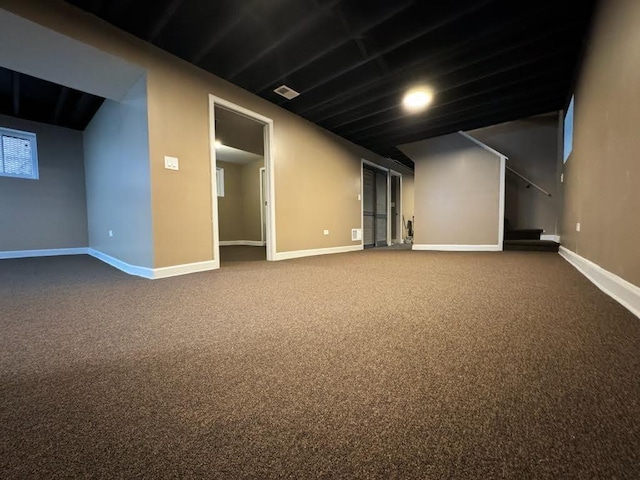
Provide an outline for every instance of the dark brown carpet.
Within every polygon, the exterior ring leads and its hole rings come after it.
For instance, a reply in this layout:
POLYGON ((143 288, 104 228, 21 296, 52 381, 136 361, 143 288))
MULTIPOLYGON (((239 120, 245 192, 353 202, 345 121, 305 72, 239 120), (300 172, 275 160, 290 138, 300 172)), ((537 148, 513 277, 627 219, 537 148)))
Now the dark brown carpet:
POLYGON ((86 256, 0 261, 0 479, 52 478, 371 479, 563 479, 640 478, 640 320, 603 294, 556 254, 531 252, 450 253, 374 250, 272 263, 243 261, 218 271, 154 281, 130 277, 86 256))
POLYGON ((220 252, 221 266, 223 267, 228 264, 239 262, 256 261, 266 261, 266 247, 248 246, 220 246, 220 252))

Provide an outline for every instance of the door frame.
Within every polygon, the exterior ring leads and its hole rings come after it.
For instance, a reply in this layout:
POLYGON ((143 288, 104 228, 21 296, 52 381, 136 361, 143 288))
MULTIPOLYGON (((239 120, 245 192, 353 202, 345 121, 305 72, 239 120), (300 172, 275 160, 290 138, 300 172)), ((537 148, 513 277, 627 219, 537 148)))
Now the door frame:
POLYGON ((273 120, 241 106, 209 93, 209 115, 210 167, 212 207, 212 224, 213 246, 214 268, 220 268, 219 222, 216 171, 217 162, 215 148, 216 135, 215 128, 215 106, 220 107, 256 121, 264 125, 264 164, 266 179, 266 196, 267 201, 266 216, 266 254, 268 262, 275 260, 276 244, 275 201, 274 160, 274 137, 273 120))
POLYGON ((397 218, 392 220, 396 225, 396 233, 398 238, 394 239, 391 235, 391 222, 388 222, 388 240, 392 245, 395 240, 398 243, 403 243, 402 230, 402 174, 396 171, 389 169, 388 194, 388 215, 391 216, 391 177, 398 177, 398 188, 396 194, 397 198, 395 198, 397 218))
POLYGON ((259 170, 260 199, 260 207, 261 229, 261 242, 266 246, 265 229, 265 204, 269 204, 266 200, 265 189, 266 183, 266 167, 261 167, 259 170))
MULTIPOLYGON (((364 190, 363 179, 365 165, 374 169, 376 169, 386 173, 387 181, 386 180, 387 198, 386 212, 387 218, 387 223, 386 242, 387 246, 391 246, 391 224, 389 220, 391 216, 390 201, 390 179, 391 173, 401 176, 398 172, 393 171, 378 164, 369 161, 361 157, 361 175, 360 188, 361 210, 361 228, 362 244, 364 248, 364 190)), ((374 229, 374 249, 375 245, 375 227, 374 229)))

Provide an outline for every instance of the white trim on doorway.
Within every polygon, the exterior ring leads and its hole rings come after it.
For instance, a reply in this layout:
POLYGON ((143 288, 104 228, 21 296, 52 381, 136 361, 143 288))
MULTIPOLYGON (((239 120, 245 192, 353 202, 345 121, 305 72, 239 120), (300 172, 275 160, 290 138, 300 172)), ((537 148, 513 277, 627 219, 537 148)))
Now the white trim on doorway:
POLYGON ((396 193, 396 197, 394 200, 396 204, 396 214, 397 218, 390 220, 388 227, 388 234, 389 244, 393 244, 395 242, 402 243, 402 220, 401 222, 402 214, 402 181, 403 177, 401 173, 395 171, 390 169, 389 172, 389 201, 388 214, 391 218, 391 194, 392 190, 391 185, 391 177, 398 177, 398 188, 396 193), (392 238, 391 231, 392 231, 391 222, 396 222, 396 234, 397 238, 392 238))
POLYGON ((506 165, 506 161, 507 157, 503 155, 500 155, 500 173, 499 200, 498 213, 499 217, 498 222, 498 240, 499 250, 503 250, 504 238, 504 224, 505 202, 505 187, 506 165))
POLYGON ((263 245, 266 245, 265 230, 265 205, 266 201, 265 198, 266 171, 266 167, 261 167, 259 170, 260 204, 260 217, 261 221, 260 225, 261 231, 261 240, 263 245))
POLYGON ((216 158, 215 145, 215 106, 221 107, 264 124, 264 155, 266 178, 267 217, 266 228, 267 261, 277 260, 276 255, 275 189, 274 170, 274 154, 275 150, 274 143, 273 120, 234 103, 210 94, 209 99, 209 115, 211 174, 212 209, 213 253, 216 268, 220 267, 220 260, 219 249, 220 245, 218 221, 218 204, 217 189, 215 179, 216 158))

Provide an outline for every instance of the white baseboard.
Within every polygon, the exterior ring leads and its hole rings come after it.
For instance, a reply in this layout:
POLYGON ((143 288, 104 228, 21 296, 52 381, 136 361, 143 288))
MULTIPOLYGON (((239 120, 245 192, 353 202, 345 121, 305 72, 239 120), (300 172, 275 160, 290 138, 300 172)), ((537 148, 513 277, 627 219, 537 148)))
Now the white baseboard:
POLYGON ((22 258, 35 257, 60 256, 65 255, 73 255, 88 254, 88 247, 78 247, 76 248, 43 249, 31 250, 0 251, 0 259, 22 258))
POLYGON ((640 288, 603 268, 587 259, 560 245, 559 254, 579 271, 600 289, 622 305, 635 315, 640 318, 640 288))
POLYGON ((356 245, 337 247, 293 251, 283 252, 277 252, 276 251, 274 261, 284 260, 305 257, 329 254, 342 253, 357 251, 363 250, 363 245, 361 244, 356 245))
POLYGON ((88 249, 88 254, 128 274, 138 276, 149 279, 157 279, 205 271, 213 270, 219 268, 219 264, 213 260, 156 268, 143 267, 129 264, 113 257, 93 249, 88 249))
POLYGON ((129 264, 116 258, 99 251, 89 248, 87 253, 91 256, 104 262, 128 274, 142 277, 150 279, 154 279, 153 268, 137 266, 129 264))
POLYGON ((165 278, 175 276, 213 270, 219 268, 219 264, 213 260, 204 261, 186 264, 163 267, 153 269, 154 279, 165 278))
POLYGON ((219 241, 219 245, 222 246, 265 246, 266 243, 261 241, 241 240, 236 240, 232 241, 219 241))
POLYGON ((213 270, 219 267, 219 263, 214 260, 157 268, 143 267, 129 264, 109 255, 87 247, 80 247, 76 248, 48 249, 31 250, 9 251, 0 252, 0 259, 39 257, 70 255, 82 255, 87 254, 108 264, 128 274, 142 277, 150 279, 156 279, 163 278, 191 273, 213 270))
POLYGON ((502 245, 457 245, 435 244, 412 244, 412 250, 431 251, 502 251, 503 249, 502 245))
POLYGON ((560 243, 560 236, 558 235, 545 234, 541 234, 540 239, 540 240, 553 241, 557 243, 560 243))

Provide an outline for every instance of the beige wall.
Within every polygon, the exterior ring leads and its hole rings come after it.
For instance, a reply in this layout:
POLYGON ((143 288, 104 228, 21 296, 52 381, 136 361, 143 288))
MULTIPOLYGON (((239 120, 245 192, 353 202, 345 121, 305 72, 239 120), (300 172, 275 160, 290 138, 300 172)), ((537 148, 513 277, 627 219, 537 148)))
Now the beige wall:
POLYGON ((244 226, 242 182, 242 166, 237 164, 229 163, 218 161, 216 166, 224 169, 224 197, 218 197, 219 237, 221 241, 225 241, 244 240, 244 226))
MULTIPOLYGON (((345 141, 283 109, 115 29, 107 24, 61 1, 27 0, 6 0, 4 7, 41 24, 122 58, 145 69, 148 77, 149 135, 152 192, 154 267, 160 267, 208 260, 212 258, 212 227, 208 94, 213 94, 274 120, 275 219, 277 230, 277 252, 355 245, 350 236, 351 229, 361 226, 361 209, 357 196, 360 192, 360 157, 386 165, 385 159, 345 141), (180 172, 164 170, 163 158, 166 154, 180 158, 180 172), (330 229, 330 236, 323 235, 323 229, 330 229)), ((397 169, 395 163, 387 166, 397 169)))
POLYGON ((550 193, 552 196, 547 196, 535 188, 526 188, 527 183, 507 171, 505 178, 505 217, 509 219, 511 226, 515 228, 542 228, 545 234, 557 234, 560 228, 558 218, 560 206, 559 195, 558 135, 558 113, 553 113, 500 124, 467 132, 472 136, 508 157, 507 165, 526 177, 550 193))
POLYGON ((0 247, 1 251, 86 247, 88 243, 87 232, 87 218, 84 174, 82 133, 74 130, 0 115, 0 126, 13 129, 35 133, 38 150, 39 180, 11 178, 0 176, 0 247))
POLYGON ((562 242, 569 249, 640 287, 640 142, 640 63, 638 54, 640 47, 640 2, 633 0, 609 0, 602 2, 576 91, 573 152, 564 167, 564 221, 562 231, 562 242), (576 232, 576 222, 581 222, 581 232, 576 232))
POLYGON ((400 146, 401 150, 415 162, 415 225, 414 244, 421 245, 498 245, 500 186, 500 158, 458 133, 448 135, 400 146))
POLYGON ((89 246, 98 251, 135 266, 153 267, 153 253, 151 191, 149 168, 146 80, 142 77, 122 102, 105 101, 84 132, 84 151, 86 178, 89 246), (107 235, 111 229, 113 236, 107 235))
POLYGON ((218 197, 219 227, 219 236, 221 241, 261 241, 260 192, 260 169, 265 163, 259 161, 243 165, 218 161, 217 166, 224 169, 225 185, 225 197, 218 197))

